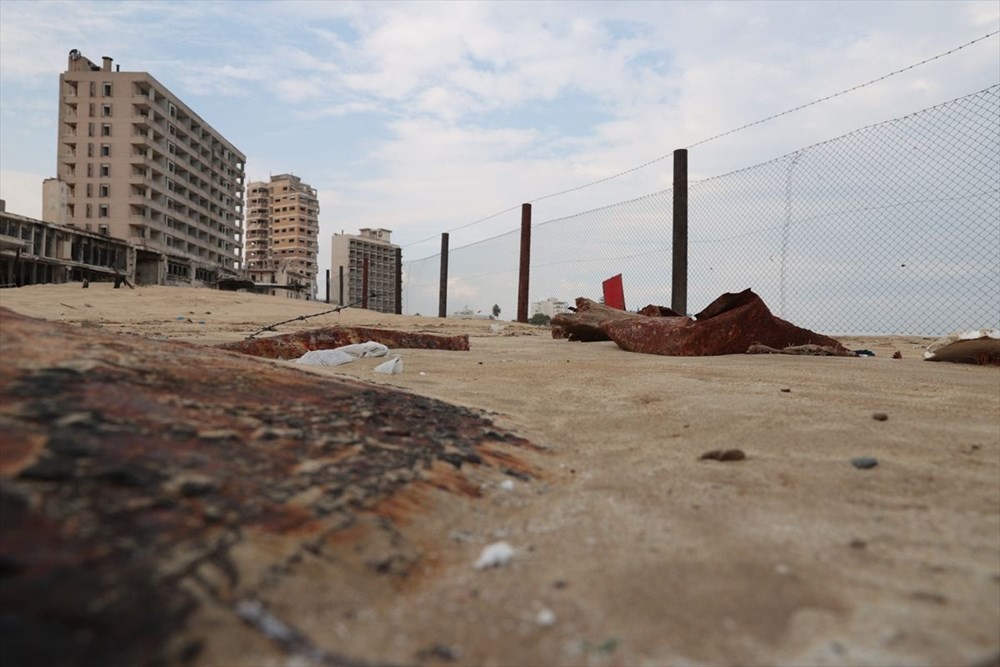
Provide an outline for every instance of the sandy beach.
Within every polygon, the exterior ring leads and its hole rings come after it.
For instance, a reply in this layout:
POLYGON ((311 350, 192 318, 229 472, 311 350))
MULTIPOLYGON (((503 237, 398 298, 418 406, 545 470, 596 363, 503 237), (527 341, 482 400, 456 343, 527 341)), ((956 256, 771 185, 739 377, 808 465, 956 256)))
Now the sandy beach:
MULTIPOLYGON (((845 665, 983 666, 1000 664, 1000 368, 922 361, 923 350, 935 339, 914 337, 837 337, 847 348, 873 350, 874 358, 744 355, 686 358, 627 353, 611 342, 577 343, 552 339, 548 328, 514 323, 388 315, 353 308, 275 326, 276 334, 341 325, 469 335, 470 351, 396 350, 405 367, 399 375, 372 372, 384 359, 364 359, 336 368, 303 367, 287 361, 262 361, 317 376, 348 378, 472 408, 540 448, 528 456, 538 475, 531 480, 482 474, 479 498, 427 497, 399 532, 427 566, 422 576, 393 581, 343 561, 305 564, 288 573, 267 599, 269 609, 325 650, 360 664, 538 665, 845 665), (475 569, 482 548, 501 540, 515 549, 513 559, 501 568, 475 569), (742 461, 699 460, 705 451, 738 448, 747 454, 742 461), (851 465, 858 456, 878 459, 870 470, 851 465)), ((25 315, 114 334, 123 345, 140 338, 208 346, 242 339, 268 325, 329 310, 328 304, 213 290, 156 286, 114 290, 110 284, 33 286, 0 291, 0 306, 25 315)), ((204 609, 189 624, 203 644, 192 665, 328 664, 286 651, 222 609, 204 609)), ((284 547, 262 541, 246 559, 262 565, 284 547)))

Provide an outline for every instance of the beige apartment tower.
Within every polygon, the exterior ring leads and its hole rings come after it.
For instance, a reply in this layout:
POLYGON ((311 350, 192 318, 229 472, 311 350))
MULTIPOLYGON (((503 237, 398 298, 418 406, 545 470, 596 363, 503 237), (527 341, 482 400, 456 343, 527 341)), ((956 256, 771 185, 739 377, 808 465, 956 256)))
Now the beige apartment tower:
POLYGON ((60 74, 57 165, 57 180, 66 185, 51 184, 43 192, 43 209, 49 219, 131 242, 137 246, 135 276, 139 282, 156 284, 209 282, 237 275, 241 258, 245 156, 149 73, 120 71, 107 56, 99 66, 74 49, 70 51, 67 72, 60 74))
POLYGON ((248 184, 245 265, 249 277, 257 286, 257 290, 296 298, 315 299, 317 294, 319 206, 316 190, 290 173, 270 177, 270 182, 252 182, 248 184))
POLYGON ((366 303, 368 309, 389 313, 401 313, 400 275, 401 252, 399 246, 390 243, 391 230, 362 228, 358 235, 334 234, 332 241, 332 254, 329 301, 342 305, 355 304, 357 308, 366 303), (368 272, 366 277, 364 273, 366 265, 368 272))

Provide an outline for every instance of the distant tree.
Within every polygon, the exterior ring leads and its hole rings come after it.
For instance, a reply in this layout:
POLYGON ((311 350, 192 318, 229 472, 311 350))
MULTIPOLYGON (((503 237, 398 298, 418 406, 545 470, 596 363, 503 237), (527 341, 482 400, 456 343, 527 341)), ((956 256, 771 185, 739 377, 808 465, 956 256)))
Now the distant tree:
POLYGON ((496 303, 492 308, 492 313, 494 317, 495 318, 500 317, 499 316, 501 312, 501 308, 496 303))
POLYGON ((546 326, 550 324, 551 320, 549 316, 543 313, 535 313, 528 321, 529 324, 540 326, 546 326))

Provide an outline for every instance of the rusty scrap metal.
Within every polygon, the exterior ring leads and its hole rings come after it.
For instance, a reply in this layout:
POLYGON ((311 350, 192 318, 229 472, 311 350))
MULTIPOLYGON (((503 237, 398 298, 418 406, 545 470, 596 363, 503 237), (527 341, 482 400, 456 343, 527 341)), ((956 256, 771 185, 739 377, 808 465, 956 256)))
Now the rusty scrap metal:
MULTIPOLYGON (((211 348, 135 337, 32 319, 3 309, 0 340, 0 503, 4 533, 0 545, 0 608, 4 664, 185 664, 197 659, 212 632, 258 632, 260 624, 249 623, 245 600, 260 604, 256 618, 267 612, 269 596, 304 558, 319 558, 332 573, 343 555, 354 553, 366 525, 393 532, 402 511, 412 523, 424 509, 399 500, 416 489, 475 497, 479 488, 468 476, 537 474, 523 456, 535 447, 472 410, 378 386, 315 375, 211 348), (260 551, 246 563, 247 535, 264 533, 286 542, 281 555, 260 551), (223 619, 209 628, 188 622, 206 604, 223 619), (264 578, 252 574, 264 560, 264 578)), ((379 656, 354 659, 339 655, 329 636, 309 636, 286 619, 281 637, 268 637, 279 657, 307 647, 318 665, 361 665, 379 656)), ((371 576, 406 577, 422 554, 412 546, 405 553, 385 552, 368 565, 371 576)))
POLYGON ((694 356, 744 354, 755 344, 781 349, 792 346, 813 345, 831 348, 833 352, 849 355, 849 351, 834 339, 796 326, 773 315, 759 296, 748 289, 741 292, 723 294, 693 319, 686 317, 639 317, 604 322, 599 326, 618 346, 627 351, 674 356, 694 356))
POLYGON ((220 344, 218 348, 250 355, 275 359, 295 359, 312 350, 333 349, 341 346, 372 341, 394 348, 466 351, 470 350, 468 335, 442 335, 365 327, 330 327, 264 338, 250 339, 220 344))

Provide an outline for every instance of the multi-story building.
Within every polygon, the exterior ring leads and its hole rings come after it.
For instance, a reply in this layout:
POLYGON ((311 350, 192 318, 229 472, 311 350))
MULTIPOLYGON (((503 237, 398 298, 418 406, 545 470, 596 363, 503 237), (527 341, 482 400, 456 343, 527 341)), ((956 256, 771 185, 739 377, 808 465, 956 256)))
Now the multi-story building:
POLYGON ((541 314, 545 315, 551 318, 559 314, 570 312, 568 304, 553 297, 548 297, 550 298, 532 303, 532 315, 541 314))
POLYGON ((252 182, 248 184, 245 260, 245 268, 250 278, 257 286, 257 290, 275 294, 279 291, 291 297, 315 299, 317 291, 318 253, 319 206, 316 190, 289 173, 270 177, 270 182, 252 182))
POLYGON ((236 274, 241 258, 245 156, 149 73, 112 70, 112 58, 104 57, 100 67, 75 50, 70 51, 67 71, 60 75, 57 165, 57 182, 43 190, 43 208, 47 219, 129 241, 137 246, 137 273, 151 282, 208 282, 236 274))
POLYGON ((358 235, 334 234, 332 241, 331 283, 329 300, 340 305, 359 305, 366 304, 368 309, 390 313, 401 313, 400 289, 401 285, 401 251, 399 246, 390 243, 391 230, 362 228, 358 235))
POLYGON ((4 200, 0 200, 0 287, 11 287, 47 283, 63 283, 71 281, 111 281, 119 273, 131 280, 135 280, 135 248, 129 242, 92 231, 6 212, 4 200))

